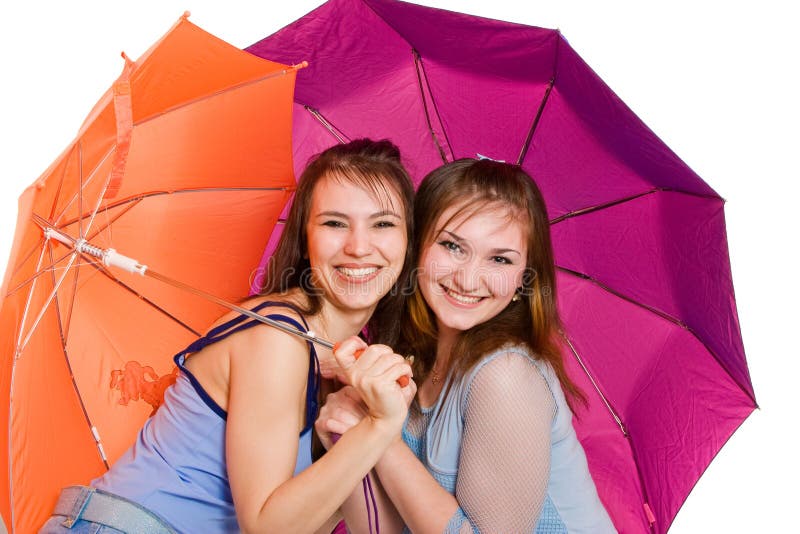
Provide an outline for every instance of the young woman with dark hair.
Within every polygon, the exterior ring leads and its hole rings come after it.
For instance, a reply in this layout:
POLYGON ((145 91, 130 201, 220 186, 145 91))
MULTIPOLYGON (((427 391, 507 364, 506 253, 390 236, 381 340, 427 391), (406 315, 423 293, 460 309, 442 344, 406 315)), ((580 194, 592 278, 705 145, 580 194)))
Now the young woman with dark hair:
POLYGON ((180 371, 177 382, 166 391, 164 403, 144 426, 132 448, 89 487, 75 486, 64 489, 53 515, 40 532, 240 532, 312 532, 324 524, 400 432, 415 386, 399 387, 397 379, 412 372, 405 360, 383 345, 370 345, 356 363, 354 353, 366 345, 355 336, 367 325, 390 340, 398 338, 397 325, 388 318, 402 306, 402 293, 396 287, 408 278, 407 250, 412 230, 411 210, 413 189, 401 162, 398 149, 388 141, 359 140, 329 149, 315 158, 301 177, 296 195, 261 296, 246 301, 247 308, 325 339, 346 340, 335 356, 347 362, 347 369, 340 369, 330 351, 233 312, 219 319, 205 335, 174 357, 180 371), (335 375, 359 391, 370 414, 316 462, 311 462, 311 429, 317 414, 321 383, 335 375))

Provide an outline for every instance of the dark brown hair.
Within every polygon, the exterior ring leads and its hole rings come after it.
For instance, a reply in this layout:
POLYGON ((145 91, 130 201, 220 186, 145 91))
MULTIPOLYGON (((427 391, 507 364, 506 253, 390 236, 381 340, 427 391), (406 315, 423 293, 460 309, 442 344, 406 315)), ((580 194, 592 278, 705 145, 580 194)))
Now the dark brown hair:
POLYGON ((398 334, 397 318, 401 312, 407 291, 401 290, 408 287, 412 268, 413 214, 413 186, 406 170, 402 165, 399 149, 388 140, 357 139, 345 144, 336 145, 313 157, 300 177, 297 190, 280 240, 267 268, 261 294, 282 293, 295 288, 301 289, 307 297, 307 306, 301 311, 310 315, 318 313, 322 304, 319 292, 313 285, 307 251, 306 223, 309 217, 314 190, 319 181, 328 177, 353 183, 373 193, 377 198, 389 200, 391 191, 395 192, 403 204, 399 207, 405 215, 408 245, 402 270, 394 286, 379 302, 368 324, 371 341, 394 345, 398 334))
MULTIPOLYGON (((527 234, 526 270, 517 301, 513 301, 495 317, 460 333, 450 352, 456 356, 448 360, 448 368, 441 371, 444 376, 452 369, 457 377, 465 374, 478 363, 483 356, 509 343, 527 346, 537 358, 550 364, 567 394, 585 403, 585 397, 565 372, 562 355, 556 337, 561 327, 555 296, 555 269, 547 213, 542 194, 530 176, 518 166, 490 160, 460 159, 432 171, 421 183, 415 199, 414 222, 417 231, 413 245, 415 266, 426 248, 436 239, 437 223, 446 210, 454 206, 461 207, 453 218, 472 215, 483 209, 498 207, 507 210, 513 219, 521 222, 527 234)), ((436 358, 437 329, 434 315, 417 289, 407 302, 402 318, 398 352, 415 354, 414 377, 420 384, 432 369, 436 358)))

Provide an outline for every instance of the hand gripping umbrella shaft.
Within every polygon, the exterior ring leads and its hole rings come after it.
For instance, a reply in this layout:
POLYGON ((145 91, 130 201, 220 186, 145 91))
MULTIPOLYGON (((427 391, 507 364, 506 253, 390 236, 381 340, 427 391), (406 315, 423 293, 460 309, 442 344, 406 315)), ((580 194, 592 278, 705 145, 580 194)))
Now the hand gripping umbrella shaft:
MULTIPOLYGON (((75 239, 51 227, 43 227, 45 237, 55 239, 81 253, 101 260, 104 265, 120 268, 129 272, 152 278, 177 288, 191 293, 260 322, 328 349, 335 350, 338 345, 317 336, 311 331, 304 332, 284 323, 276 321, 245 308, 229 302, 223 299, 152 270, 134 259, 123 255, 111 248, 103 249, 92 245, 84 239, 75 239)), ((398 379, 398 383, 402 388, 409 384, 409 376, 403 376, 398 379)), ((355 354, 357 360, 364 350, 357 350, 355 354)))

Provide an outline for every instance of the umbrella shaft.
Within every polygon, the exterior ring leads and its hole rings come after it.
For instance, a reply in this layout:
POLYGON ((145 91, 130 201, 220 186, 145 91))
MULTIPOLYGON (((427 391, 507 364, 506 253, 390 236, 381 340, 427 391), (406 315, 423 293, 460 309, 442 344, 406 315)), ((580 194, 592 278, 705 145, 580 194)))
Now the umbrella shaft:
POLYGON ((258 321, 326 348, 333 349, 333 343, 321 338, 316 337, 312 331, 303 332, 284 323, 276 321, 245 308, 226 301, 216 296, 170 278, 148 268, 144 273, 144 275, 158 280, 178 288, 192 293, 205 299, 242 314, 258 321))
POLYGON ((130 272, 150 277, 201 297, 231 310, 288 333, 302 338, 325 348, 333 349, 334 345, 329 341, 316 337, 312 331, 303 332, 284 323, 276 321, 230 302, 154 271, 146 266, 133 259, 118 253, 113 249, 102 249, 92 245, 84 239, 75 239, 61 232, 40 217, 35 217, 35 221, 42 227, 46 239, 54 238, 72 248, 77 252, 101 259, 106 266, 115 266, 130 272))

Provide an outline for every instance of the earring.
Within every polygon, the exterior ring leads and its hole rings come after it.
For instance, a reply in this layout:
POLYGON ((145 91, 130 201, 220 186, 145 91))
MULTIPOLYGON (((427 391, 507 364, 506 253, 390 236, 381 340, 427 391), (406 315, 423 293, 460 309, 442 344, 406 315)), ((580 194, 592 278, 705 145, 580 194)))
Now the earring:
POLYGON ((518 289, 513 296, 511 300, 513 301, 511 302, 517 302, 521 300, 520 292, 519 292, 520 290, 518 289))

